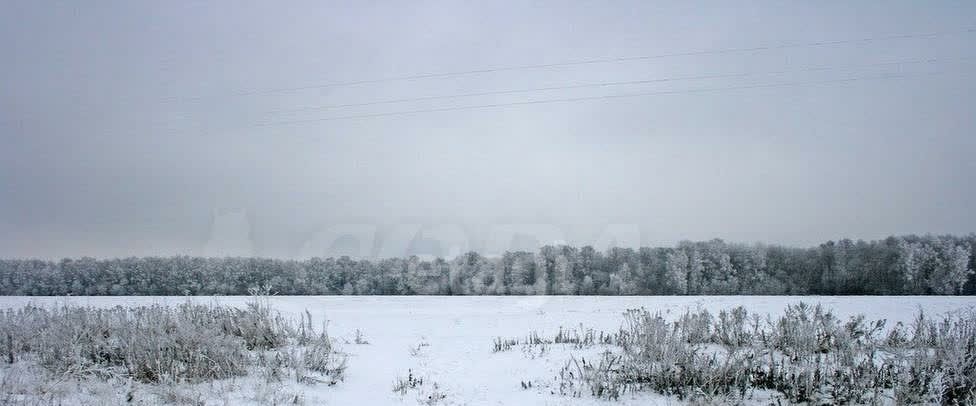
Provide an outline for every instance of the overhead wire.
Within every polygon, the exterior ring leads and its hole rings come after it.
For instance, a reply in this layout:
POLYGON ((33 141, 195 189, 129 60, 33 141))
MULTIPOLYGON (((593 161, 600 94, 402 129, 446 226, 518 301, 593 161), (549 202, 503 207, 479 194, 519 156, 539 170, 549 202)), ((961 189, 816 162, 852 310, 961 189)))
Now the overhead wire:
POLYGON ((486 109, 519 106, 604 100, 647 96, 702 93, 767 88, 771 88, 843 83, 867 80, 878 80, 902 78, 913 76, 922 76, 926 74, 913 75, 909 74, 885 74, 875 76, 813 81, 791 82, 709 88, 643 92, 619 94, 548 99, 474 105, 454 106, 439 108, 420 109, 364 114, 347 115, 295 120, 287 120, 255 124, 255 126, 262 127, 345 120, 372 118, 441 112, 486 109))
POLYGON ((622 81, 615 81, 556 86, 501 90, 453 94, 401 98, 352 103, 336 104, 287 109, 273 110, 264 113, 269 114, 295 113, 355 107, 449 99, 484 96, 528 93, 589 88, 635 85, 692 80, 722 79, 791 73, 826 71, 904 65, 934 63, 942 61, 937 58, 926 58, 864 64, 840 66, 823 66, 755 72, 682 76, 622 81))
POLYGON ((443 72, 414 74, 389 77, 315 84, 290 87, 284 87, 233 92, 212 96, 177 97, 164 99, 164 102, 203 100, 211 97, 232 96, 244 96, 283 93, 316 89, 426 79, 440 78, 510 71, 608 63, 614 63, 680 57, 741 53, 809 47, 818 47, 921 38, 934 38, 976 32, 976 27, 963 30, 921 34, 900 34, 851 39, 807 42, 749 47, 716 49, 632 56, 588 59, 550 63, 516 65, 443 72))

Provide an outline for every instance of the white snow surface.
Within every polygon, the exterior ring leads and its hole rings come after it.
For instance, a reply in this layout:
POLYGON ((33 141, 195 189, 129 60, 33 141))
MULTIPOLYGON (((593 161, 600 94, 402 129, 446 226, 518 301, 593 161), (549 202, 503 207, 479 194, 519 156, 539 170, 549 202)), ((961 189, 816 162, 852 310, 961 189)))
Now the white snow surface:
MULTIPOLYGON (((271 298, 272 304, 285 315, 296 317, 307 309, 318 324, 327 319, 329 333, 340 341, 340 351, 350 354, 346 380, 334 386, 304 386, 306 404, 356 405, 423 404, 427 395, 413 390, 403 397, 392 390, 396 378, 407 376, 409 370, 429 384, 436 382, 439 390, 447 396, 440 404, 495 405, 581 405, 676 404, 676 399, 647 393, 626 394, 618 403, 589 397, 573 398, 553 394, 548 386, 572 353, 585 356, 594 353, 553 344, 544 356, 524 352, 517 347, 505 352, 492 353, 492 342, 495 337, 523 338, 532 330, 551 337, 560 328, 586 327, 610 332, 619 328, 624 310, 641 307, 672 316, 701 308, 714 312, 742 305, 752 312, 778 315, 789 303, 821 304, 843 318, 862 313, 870 320, 887 318, 889 327, 897 322, 910 323, 920 308, 932 316, 972 309, 976 302, 972 297, 853 297, 783 296, 587 297, 553 296, 508 297, 368 296, 285 296, 271 298), (358 328, 369 344, 353 343, 358 328), (533 388, 523 390, 522 381, 533 381, 533 388)), ((0 297, 0 308, 19 307, 29 303, 44 306, 65 304, 102 307, 156 304, 172 305, 188 301, 243 306, 250 297, 0 297)))

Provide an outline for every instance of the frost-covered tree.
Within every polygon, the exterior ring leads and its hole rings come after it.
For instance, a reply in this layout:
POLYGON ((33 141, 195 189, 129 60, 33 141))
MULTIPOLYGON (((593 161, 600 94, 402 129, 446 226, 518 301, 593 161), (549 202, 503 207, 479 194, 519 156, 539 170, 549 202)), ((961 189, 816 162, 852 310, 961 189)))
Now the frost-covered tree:
POLYGON ((603 293, 609 295, 619 295, 623 294, 623 283, 622 279, 620 275, 616 273, 609 275, 608 281, 605 289, 603 293))
POLYGON ((900 240, 899 247, 899 266, 905 285, 905 293, 922 293, 926 283, 926 276, 923 272, 923 266, 934 257, 934 251, 931 247, 916 243, 908 242, 904 240, 900 240))
POLYGON ((692 249, 689 255, 687 283, 687 294, 693 295, 702 294, 704 270, 704 265, 701 254, 696 250, 692 249))
POLYGON ((586 275, 583 280, 581 285, 580 292, 583 295, 591 295, 595 294, 596 290, 594 281, 590 275, 586 275))
POLYGON ((531 290, 531 294, 536 295, 548 295, 547 288, 547 283, 543 273, 538 274, 534 284, 532 285, 531 290))
POLYGON ((619 280, 619 289, 617 290, 618 294, 625 295, 634 295, 638 293, 638 282, 640 278, 634 267, 625 262, 620 267, 616 275, 619 280))
POLYGON ((499 258, 487 258, 471 252, 453 258, 422 261, 415 257, 376 260, 341 258, 312 258, 302 261, 261 258, 200 258, 183 256, 110 259, 79 258, 56 261, 29 260, 0 260, 0 294, 11 295, 246 295, 251 287, 271 285, 276 294, 388 294, 615 294, 976 294, 976 277, 971 270, 976 266, 976 236, 909 236, 873 241, 841 240, 806 249, 772 245, 752 246, 728 244, 719 240, 680 243, 676 248, 611 248, 604 254, 590 247, 546 247, 538 252, 506 252, 499 258))
POLYGON ((969 248, 957 244, 953 241, 947 238, 941 238, 936 241, 937 257, 935 266, 928 278, 928 286, 935 294, 948 295, 957 294, 965 283, 972 272, 969 268, 969 248))
POLYGON ((553 294, 562 295, 567 295, 574 294, 575 287, 573 281, 573 277, 572 273, 573 269, 569 259, 564 255, 560 255, 556 259, 554 276, 555 280, 553 284, 553 294))
POLYGON ((681 295, 688 293, 688 288, 689 258, 685 251, 680 249, 671 251, 667 254, 666 267, 666 280, 672 292, 681 295))
POLYGON ((711 264, 715 267, 710 273, 711 277, 709 282, 708 293, 726 295, 736 293, 737 287, 736 272, 732 264, 730 256, 724 252, 719 252, 714 254, 711 264))

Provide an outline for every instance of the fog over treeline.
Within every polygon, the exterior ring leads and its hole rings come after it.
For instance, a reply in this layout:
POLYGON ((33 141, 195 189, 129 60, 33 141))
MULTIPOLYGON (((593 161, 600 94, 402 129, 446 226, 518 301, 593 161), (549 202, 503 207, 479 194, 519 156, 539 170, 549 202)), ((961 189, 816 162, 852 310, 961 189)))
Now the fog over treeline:
POLYGON ((261 286, 282 295, 720 295, 889 295, 896 294, 929 295, 976 294, 976 233, 963 236, 895 236, 873 241, 843 239, 808 248, 795 248, 777 245, 729 243, 719 239, 698 242, 684 241, 673 247, 610 248, 602 252, 590 246, 543 246, 538 252, 510 251, 493 258, 472 251, 449 259, 423 260, 416 256, 383 259, 317 258, 298 260, 235 257, 215 258, 180 256, 107 259, 84 258, 49 261, 33 259, 0 259, 0 293, 7 295, 243 295, 261 286))

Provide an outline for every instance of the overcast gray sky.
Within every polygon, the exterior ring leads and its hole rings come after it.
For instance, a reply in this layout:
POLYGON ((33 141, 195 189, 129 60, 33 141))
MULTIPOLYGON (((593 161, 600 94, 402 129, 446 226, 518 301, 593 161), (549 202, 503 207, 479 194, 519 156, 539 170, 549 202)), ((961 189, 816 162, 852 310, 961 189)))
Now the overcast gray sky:
POLYGON ((537 238, 588 244, 621 224, 646 245, 670 245, 681 239, 720 239, 806 246, 841 237, 872 239, 902 233, 966 233, 976 230, 976 83, 973 78, 976 36, 976 1, 747 2, 557 1, 250 2, 230 1, 4 1, 0 9, 0 257, 244 254, 285 257, 305 255, 310 241, 349 225, 376 227, 376 251, 398 228, 412 238, 418 229, 462 230, 468 248, 483 249, 497 228, 559 230, 537 238), (428 74, 640 56, 660 57, 336 86, 323 85, 428 74), (325 108, 329 106, 424 97, 655 79, 675 80, 325 108), (390 115, 386 113, 552 100, 583 100, 390 115), (586 98, 634 93, 650 95, 593 100, 586 98))

